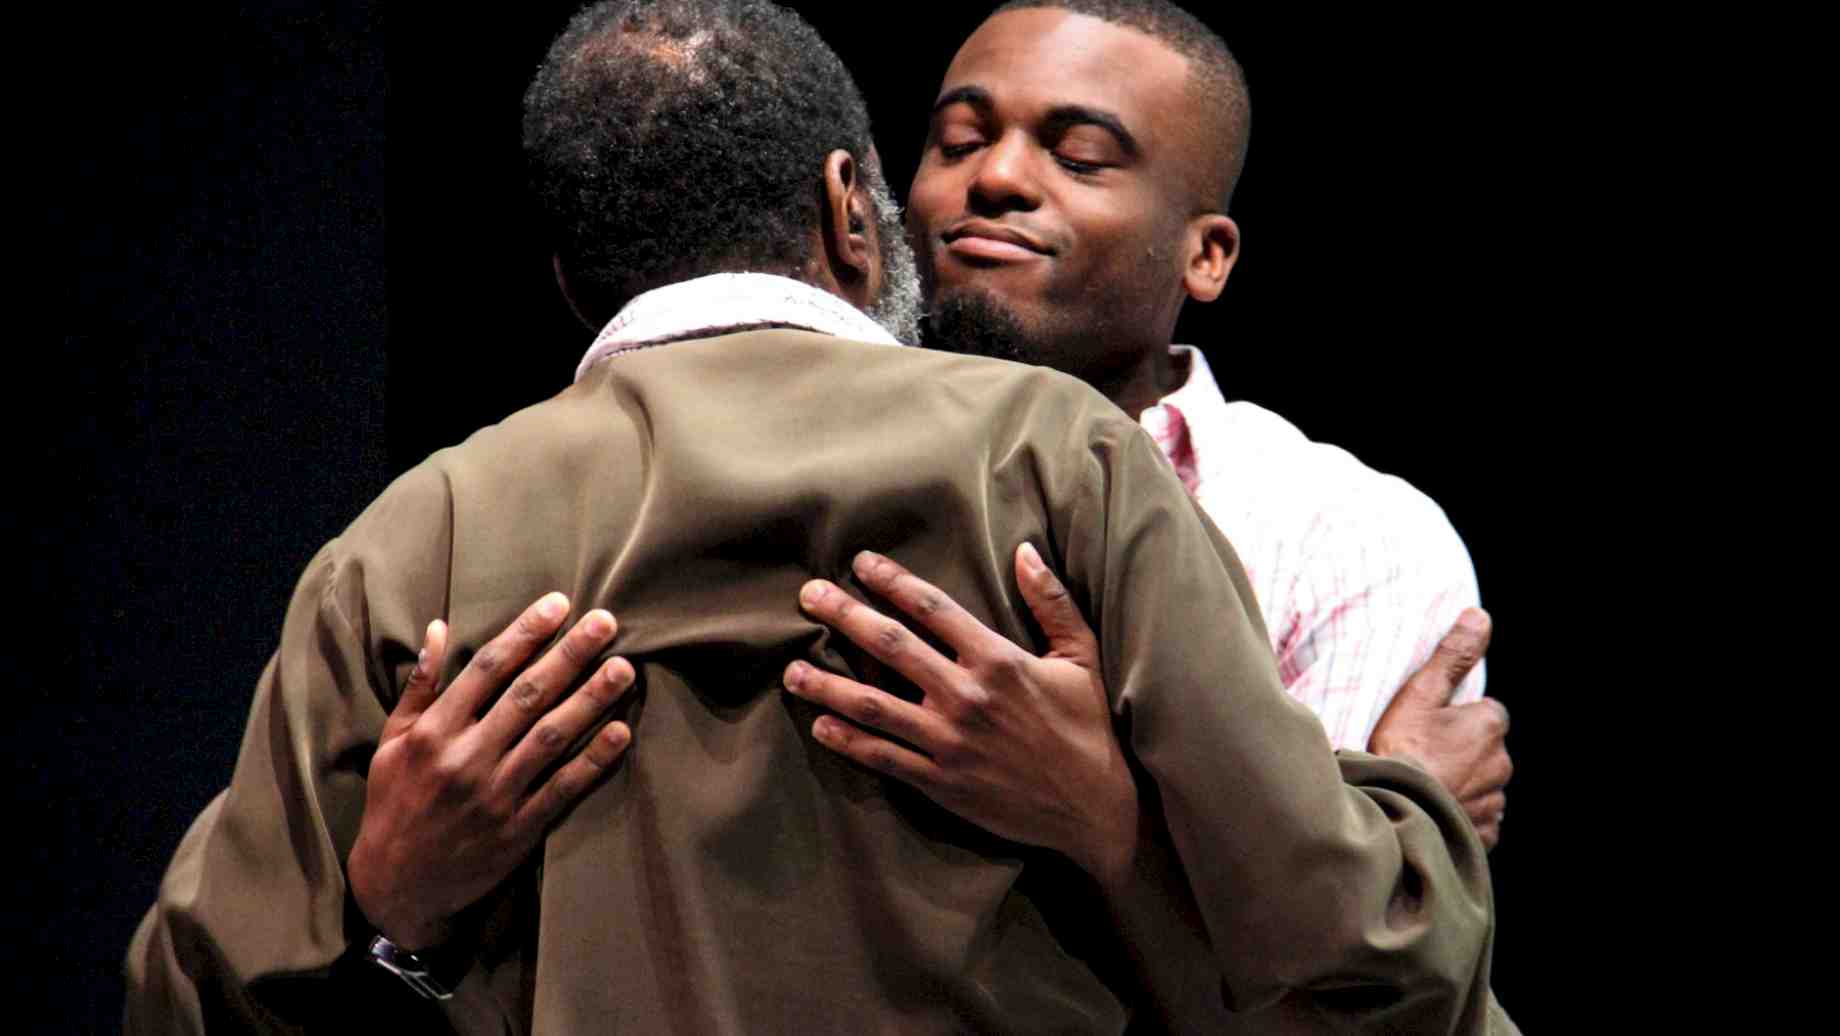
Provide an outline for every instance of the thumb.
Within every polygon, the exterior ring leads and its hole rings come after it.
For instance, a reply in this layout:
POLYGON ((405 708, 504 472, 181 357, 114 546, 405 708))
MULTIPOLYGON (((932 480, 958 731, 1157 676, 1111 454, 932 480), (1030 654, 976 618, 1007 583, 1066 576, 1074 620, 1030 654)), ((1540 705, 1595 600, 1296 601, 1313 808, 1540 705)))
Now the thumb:
POLYGON ((1492 623, 1487 613, 1479 608, 1468 608, 1462 612, 1456 623, 1440 642, 1430 658, 1406 683, 1397 697, 1427 707, 1442 707, 1448 705, 1459 685, 1486 654, 1492 633, 1492 623))
POLYGON ((1021 593, 1048 640, 1047 656, 1065 658, 1096 671, 1100 662, 1096 636, 1075 605, 1065 587, 1048 567, 1031 544, 1024 542, 1016 552, 1016 572, 1021 593))
POLYGON ((412 724, 434 701, 440 693, 440 678, 444 667, 448 633, 446 624, 438 619, 431 622, 425 630, 424 639, 417 661, 389 717, 385 739, 412 724))

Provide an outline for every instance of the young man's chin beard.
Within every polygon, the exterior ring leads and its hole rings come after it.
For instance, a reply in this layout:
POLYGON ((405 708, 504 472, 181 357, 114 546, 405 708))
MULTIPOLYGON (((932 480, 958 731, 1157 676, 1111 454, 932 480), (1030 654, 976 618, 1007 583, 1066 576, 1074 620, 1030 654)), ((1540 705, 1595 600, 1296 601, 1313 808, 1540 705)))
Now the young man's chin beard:
POLYGON ((940 295, 928 310, 923 326, 923 344, 931 349, 1040 365, 1048 364, 1050 358, 1042 343, 1031 334, 1019 315, 994 295, 973 289, 962 289, 940 295))

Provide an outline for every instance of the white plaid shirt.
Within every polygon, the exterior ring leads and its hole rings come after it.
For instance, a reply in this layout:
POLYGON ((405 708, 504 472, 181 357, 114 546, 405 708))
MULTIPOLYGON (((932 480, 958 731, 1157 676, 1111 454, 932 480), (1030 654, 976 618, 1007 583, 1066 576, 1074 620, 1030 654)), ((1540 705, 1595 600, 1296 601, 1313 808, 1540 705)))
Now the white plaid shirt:
MULTIPOLYGON (((1401 479, 1371 470, 1342 448, 1311 441, 1282 417, 1248 402, 1227 403, 1199 351, 1175 345, 1191 364, 1187 383, 1143 414, 1142 423, 1163 448, 1206 513, 1230 540, 1246 568, 1269 630, 1288 693, 1317 713, 1335 747, 1363 749, 1396 690, 1425 661, 1464 608, 1480 603, 1477 582, 1467 550, 1438 505, 1401 479)), ((1479 664, 1456 692, 1456 703, 1482 697, 1485 668, 1479 664)))

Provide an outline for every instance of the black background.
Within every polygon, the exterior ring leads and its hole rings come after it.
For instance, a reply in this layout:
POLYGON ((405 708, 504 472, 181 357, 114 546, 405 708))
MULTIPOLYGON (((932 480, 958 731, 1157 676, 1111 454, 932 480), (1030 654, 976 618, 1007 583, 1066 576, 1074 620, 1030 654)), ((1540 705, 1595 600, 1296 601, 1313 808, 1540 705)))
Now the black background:
MULTIPOLYGON (((349 3, 190 4, 69 27, 82 52, 66 57, 39 141, 54 156, 50 222, 61 284, 52 374, 16 388, 31 415, 26 485, 48 487, 43 515, 15 508, 31 601, 10 814, 21 821, 25 917, 7 974, 69 1022, 51 1031, 106 1031, 117 1024, 124 947, 186 825, 228 778, 253 687, 302 564, 396 474, 435 448, 565 385, 589 336, 563 309, 523 209, 517 123, 522 90, 573 4, 522 4, 516 13, 414 13, 349 3)), ((1553 70, 1577 58, 1537 15, 1423 16, 1386 10, 1209 16, 1244 63, 1253 86, 1254 126, 1248 169, 1235 203, 1245 250, 1222 301, 1187 312, 1178 339, 1203 345, 1228 394, 1255 400, 1432 494, 1468 542, 1498 631, 1490 662, 1491 692, 1512 707, 1517 770, 1503 845, 1493 856, 1499 913, 1495 987, 1528 1032, 1562 1026, 1572 1008, 1553 986, 1622 936, 1578 941, 1569 929, 1588 868, 1600 869, 1585 791, 1605 763, 1572 708, 1572 681, 1612 621, 1579 576, 1593 550, 1642 531, 1599 506, 1635 445, 1596 406, 1614 356, 1581 332, 1585 262, 1560 228, 1575 217, 1582 123, 1553 70)), ((896 192, 912 176, 925 114, 949 57, 985 7, 931 4, 923 16, 799 4, 861 78, 896 192)))

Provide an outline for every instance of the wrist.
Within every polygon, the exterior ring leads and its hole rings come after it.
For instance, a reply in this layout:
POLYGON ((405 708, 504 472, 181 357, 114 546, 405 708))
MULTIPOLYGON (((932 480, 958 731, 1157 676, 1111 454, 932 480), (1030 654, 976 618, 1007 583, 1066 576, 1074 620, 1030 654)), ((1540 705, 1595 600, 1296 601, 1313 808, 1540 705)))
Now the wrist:
POLYGON ((1365 750, 1372 755, 1401 760, 1423 768, 1423 761, 1417 751, 1416 739, 1409 736, 1395 736, 1383 728, 1373 731, 1365 750))
POLYGON ((442 919, 429 919, 419 916, 411 910, 370 909, 363 901, 358 900, 359 909, 373 930, 404 951, 418 954, 433 950, 450 941, 453 927, 450 921, 442 919))
POLYGON ((1127 778, 1128 793, 1121 796, 1116 804, 1083 832, 1087 836, 1074 852, 1068 854, 1105 892, 1110 893, 1123 888, 1131 880, 1137 861, 1141 823, 1135 784, 1127 778))
POLYGON ((363 858, 355 848, 348 874, 348 885, 352 902, 370 929, 386 938, 398 948, 411 953, 419 953, 436 947, 448 941, 451 935, 451 919, 427 917, 411 903, 386 891, 373 888, 366 878, 367 871, 361 862, 363 858))

